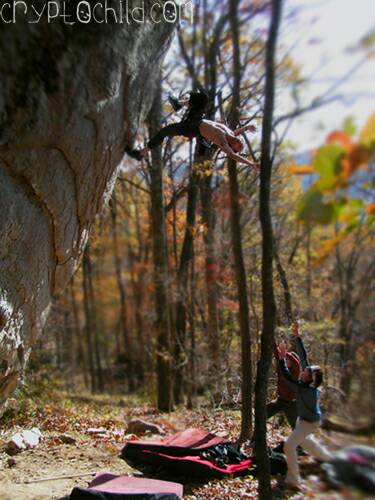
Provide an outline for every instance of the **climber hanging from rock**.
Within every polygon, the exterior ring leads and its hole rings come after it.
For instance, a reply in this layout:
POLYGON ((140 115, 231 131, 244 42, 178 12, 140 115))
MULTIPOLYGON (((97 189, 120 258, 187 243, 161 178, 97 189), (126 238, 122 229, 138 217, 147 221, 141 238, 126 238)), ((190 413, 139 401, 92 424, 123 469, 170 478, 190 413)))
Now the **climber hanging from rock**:
POLYGON ((131 157, 140 161, 147 156, 150 150, 159 146, 163 143, 164 139, 168 137, 183 136, 191 139, 196 138, 199 144, 199 154, 203 156, 204 150, 214 145, 227 154, 228 157, 240 163, 243 163, 258 170, 260 165, 238 154, 243 150, 244 143, 240 135, 248 131, 254 132, 257 129, 252 125, 247 125, 233 130, 221 122, 204 119, 205 111, 208 101, 208 96, 203 92, 191 92, 189 96, 180 99, 170 96, 169 101, 176 112, 184 107, 188 108, 183 118, 180 122, 171 124, 164 127, 153 137, 149 140, 146 146, 142 149, 138 150, 126 148, 126 153, 131 157))

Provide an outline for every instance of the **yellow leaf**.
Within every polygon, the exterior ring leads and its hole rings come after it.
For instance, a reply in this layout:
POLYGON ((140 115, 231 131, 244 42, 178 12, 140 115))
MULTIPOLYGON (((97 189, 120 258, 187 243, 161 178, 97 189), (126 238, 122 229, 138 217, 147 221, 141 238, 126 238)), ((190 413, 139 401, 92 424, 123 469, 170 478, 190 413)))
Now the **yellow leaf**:
POLYGON ((299 175, 310 174, 315 172, 314 168, 310 165, 303 165, 293 164, 288 166, 288 171, 290 174, 299 175))
POLYGON ((369 146, 373 143, 375 142, 375 111, 369 118, 361 133, 360 138, 361 143, 368 147, 369 146))

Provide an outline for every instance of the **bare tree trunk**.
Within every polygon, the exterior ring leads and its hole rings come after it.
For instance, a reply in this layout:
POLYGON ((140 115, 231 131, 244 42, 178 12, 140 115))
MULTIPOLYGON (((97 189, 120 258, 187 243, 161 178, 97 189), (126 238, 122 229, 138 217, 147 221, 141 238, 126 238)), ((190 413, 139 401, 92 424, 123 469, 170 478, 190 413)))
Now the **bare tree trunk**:
POLYGON ((130 337, 128 329, 127 316, 126 293, 126 289, 122 273, 121 258, 119 252, 118 238, 117 221, 117 214, 116 197, 114 193, 111 202, 111 227, 112 235, 113 251, 116 275, 116 279, 120 298, 120 315, 123 338, 128 370, 127 375, 129 392, 135 390, 133 363, 133 353, 131 348, 130 337))
POLYGON ((133 199, 135 210, 135 225, 136 229, 135 234, 138 243, 134 247, 131 243, 131 235, 129 229, 129 225, 127 220, 125 220, 125 225, 127 237, 127 245, 129 264, 131 272, 131 281, 133 293, 135 322, 137 340, 139 369, 137 372, 140 384, 143 384, 147 376, 151 378, 152 374, 151 344, 149 332, 144 327, 143 313, 144 305, 143 296, 144 272, 135 272, 135 266, 139 265, 142 266, 147 265, 149 252, 148 249, 149 243, 145 244, 142 234, 139 217, 139 211, 138 207, 139 199, 136 192, 133 199))
MULTIPOLYGON (((239 190, 237 174, 237 166, 234 160, 228 159, 228 167, 230 187, 230 214, 235 273, 239 305, 239 318, 241 342, 241 391, 242 395, 241 418, 241 426, 240 441, 242 442, 250 438, 252 431, 252 362, 248 296, 245 265, 243 256, 241 227, 240 223, 241 217, 241 212, 239 202, 239 190)), ((233 91, 231 121, 230 126, 235 129, 239 121, 240 95, 241 74, 240 70, 241 66, 238 18, 238 0, 230 0, 229 5, 230 22, 232 34, 233 56, 233 91)))
MULTIPOLYGON (((66 390, 69 392, 74 391, 75 384, 74 382, 74 378, 76 374, 76 366, 74 352, 75 354, 75 347, 73 341, 73 329, 71 321, 70 312, 67 306, 67 301, 64 299, 64 336, 63 338, 65 365, 63 369, 66 374, 65 378, 66 384, 66 390)), ((66 300, 68 298, 66 292, 65 296, 66 300)))
POLYGON ((292 299, 289 285, 286 273, 281 261, 278 251, 277 246, 274 240, 274 256, 279 277, 281 285, 283 290, 284 298, 285 313, 289 326, 293 320, 293 316, 292 299))
POLYGON ((137 273, 137 278, 134 271, 134 265, 135 261, 132 249, 128 240, 128 246, 127 244, 130 270, 130 279, 133 293, 134 309, 134 318, 137 340, 137 349, 138 353, 137 362, 138 366, 137 373, 138 383, 143 384, 145 380, 145 372, 149 371, 150 367, 148 366, 146 354, 146 347, 149 342, 146 340, 146 336, 144 330, 142 315, 142 273, 137 273))
POLYGON ((79 318, 78 309, 74 286, 74 276, 70 283, 71 307, 72 307, 74 324, 74 328, 76 339, 77 349, 77 353, 76 358, 79 365, 82 365, 82 369, 83 373, 85 387, 88 388, 89 386, 89 375, 87 369, 87 358, 83 344, 81 335, 82 335, 79 318))
POLYGON ((339 245, 336 250, 336 263, 337 273, 339 280, 340 306, 339 336, 342 343, 340 346, 340 355, 342 367, 340 381, 340 387, 347 397, 350 395, 350 391, 352 375, 351 361, 352 357, 352 336, 355 319, 355 313, 352 302, 352 295, 353 285, 352 280, 353 270, 351 263, 354 251, 348 258, 348 261, 345 266, 341 253, 339 245))
POLYGON ((175 352, 176 372, 174 388, 174 396, 176 405, 181 403, 183 398, 183 390, 184 368, 187 362, 186 349, 186 311, 188 300, 188 275, 189 265, 193 257, 194 235, 195 224, 198 186, 198 180, 196 175, 193 171, 190 175, 187 201, 185 233, 181 253, 177 277, 178 301, 176 305, 176 335, 175 352))
POLYGON ((311 259, 311 234, 312 230, 311 228, 311 224, 308 220, 307 225, 306 252, 306 293, 308 308, 309 313, 307 314, 310 320, 312 315, 311 312, 312 308, 311 307, 311 294, 312 282, 311 259))
POLYGON ((92 322, 91 324, 93 332, 93 345, 95 362, 95 366, 97 382, 97 388, 100 393, 104 390, 104 386, 103 367, 101 356, 102 350, 102 346, 100 345, 99 330, 99 317, 97 313, 97 306, 95 296, 93 281, 93 277, 91 256, 89 251, 87 256, 88 272, 88 283, 89 299, 91 312, 92 322))
POLYGON ((137 334, 138 354, 138 362, 140 365, 138 372, 139 376, 139 381, 142 385, 145 379, 145 373, 149 373, 151 369, 148 360, 148 355, 146 355, 146 347, 149 343, 145 336, 142 314, 142 273, 138 273, 137 279, 134 270, 134 261, 133 250, 128 243, 128 249, 129 261, 131 272, 131 281, 133 293, 136 334, 137 334))
POLYGON ((212 204, 212 175, 207 175, 201 181, 201 195, 202 219, 205 226, 204 240, 205 248, 205 269, 206 291, 208 314, 207 322, 211 364, 210 369, 210 383, 212 396, 215 403, 219 403, 221 399, 221 386, 222 376, 220 368, 220 341, 217 302, 217 262, 215 248, 214 225, 214 214, 212 204))
POLYGON ((281 19, 282 0, 272 0, 272 15, 266 48, 266 71, 264 112, 262 128, 260 190, 260 219, 262 231, 262 287, 263 325, 261 339, 261 352, 258 364, 255 393, 255 447, 256 453, 259 485, 258 490, 260 500, 267 500, 272 499, 269 460, 267 451, 266 430, 266 408, 267 390, 269 371, 272 359, 276 312, 276 307, 273 286, 273 233, 270 206, 271 172, 272 163, 271 152, 271 140, 274 104, 275 82, 275 56, 278 31, 281 19))
POLYGON ((196 346, 195 323, 195 274, 194 249, 191 261, 190 278, 190 289, 189 300, 190 304, 189 311, 189 336, 190 340, 189 353, 189 373, 187 389, 187 408, 191 410, 194 406, 194 401, 196 397, 196 390, 197 386, 196 377, 197 366, 196 359, 196 346))
POLYGON ((115 348, 116 356, 116 360, 119 360, 119 358, 121 354, 120 335, 121 323, 121 317, 119 316, 117 320, 114 328, 115 342, 116 350, 115 348))
POLYGON ((89 368, 91 384, 91 391, 96 393, 98 386, 97 381, 97 377, 95 368, 93 338, 92 332, 93 332, 92 322, 93 320, 90 300, 89 279, 91 272, 91 267, 89 253, 89 245, 87 245, 83 257, 83 278, 82 282, 83 288, 83 296, 85 316, 85 326, 86 348, 88 356, 89 368))
MULTIPOLYGON (((171 336, 168 293, 169 282, 167 256, 167 247, 163 193, 163 174, 161 152, 160 147, 152 150, 152 162, 149 167, 151 183, 151 209, 155 291, 156 322, 157 342, 157 383, 158 409, 162 411, 171 411, 172 407, 171 352, 171 336)), ((149 121, 150 135, 154 135, 160 127, 161 119, 161 89, 159 85, 150 115, 149 121)))
MULTIPOLYGON (((201 179, 200 186, 202 214, 202 220, 205 226, 204 240, 205 248, 205 268, 208 317, 207 321, 210 353, 211 357, 210 376, 211 393, 215 403, 220 402, 221 398, 223 376, 220 367, 220 333, 217 302, 218 302, 218 294, 217 281, 218 267, 215 249, 215 215, 212 203, 212 174, 206 175, 201 179)), ((209 102, 207 108, 207 119, 214 119, 215 111, 215 99, 217 88, 217 66, 220 38, 225 25, 225 14, 223 13, 219 18, 216 25, 212 30, 212 34, 208 44, 209 22, 211 14, 208 10, 207 0, 203 0, 203 29, 202 36, 204 60, 204 76, 205 88, 209 90, 209 102)), ((201 160, 208 160, 211 154, 207 153, 201 160)))

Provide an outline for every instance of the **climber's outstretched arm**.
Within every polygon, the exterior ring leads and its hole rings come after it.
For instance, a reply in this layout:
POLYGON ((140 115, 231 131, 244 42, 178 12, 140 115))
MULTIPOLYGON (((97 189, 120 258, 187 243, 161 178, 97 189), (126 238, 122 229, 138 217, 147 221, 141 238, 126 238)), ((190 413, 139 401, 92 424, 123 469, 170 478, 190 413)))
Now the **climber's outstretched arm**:
POLYGON ((247 131, 254 132, 256 131, 256 127, 253 125, 245 125, 247 126, 240 127, 234 130, 233 132, 236 136, 244 133, 247 131))
POLYGON ((227 154, 228 157, 234 160, 239 163, 243 163, 259 171, 259 164, 251 161, 248 159, 238 154, 234 151, 233 150, 227 141, 224 141, 221 146, 220 144, 220 149, 227 154))

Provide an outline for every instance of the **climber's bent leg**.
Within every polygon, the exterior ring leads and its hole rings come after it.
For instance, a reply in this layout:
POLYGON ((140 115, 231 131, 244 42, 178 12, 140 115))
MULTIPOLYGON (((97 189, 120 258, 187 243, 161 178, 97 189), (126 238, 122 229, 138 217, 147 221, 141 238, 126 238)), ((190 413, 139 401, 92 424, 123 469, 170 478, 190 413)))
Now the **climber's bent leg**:
POLYGON ((166 137, 185 136, 190 137, 191 133, 191 124, 182 122, 180 123, 176 123, 168 125, 164 127, 155 135, 148 141, 147 146, 148 149, 153 149, 161 145, 166 137))
POLYGON ((146 156, 150 149, 153 149, 159 146, 161 146, 165 138, 168 137, 182 136, 186 137, 191 138, 199 136, 199 123, 195 123, 187 121, 182 121, 182 122, 171 124, 164 127, 157 132, 148 142, 145 148, 138 150, 127 148, 126 147, 125 151, 129 156, 135 159, 140 160, 146 156))

